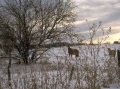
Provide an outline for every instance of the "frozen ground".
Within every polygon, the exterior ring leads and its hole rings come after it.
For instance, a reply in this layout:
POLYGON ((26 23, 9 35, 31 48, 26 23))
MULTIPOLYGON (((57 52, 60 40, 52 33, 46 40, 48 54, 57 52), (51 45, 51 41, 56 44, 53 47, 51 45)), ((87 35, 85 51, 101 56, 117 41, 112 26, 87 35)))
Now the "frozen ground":
MULTIPOLYGON (((73 89, 73 86, 77 83, 76 79, 80 77, 81 80, 83 80, 83 85, 87 85, 88 87, 88 84, 84 82, 87 81, 87 82, 90 80, 85 80, 82 77, 82 73, 84 77, 85 76, 89 75, 89 72, 91 72, 91 70, 98 69, 97 72, 100 76, 96 77, 101 81, 96 81, 99 83, 102 81, 99 79, 107 78, 108 74, 107 72, 104 72, 103 75, 99 73, 102 73, 102 67, 105 68, 107 68, 105 64, 105 62, 111 60, 113 63, 109 64, 110 68, 115 67, 117 60, 117 55, 114 60, 113 56, 110 60, 110 58, 110 57, 108 53, 107 48, 116 49, 114 50, 120 49, 120 45, 114 45, 109 45, 91 46, 83 46, 85 45, 77 46, 73 46, 70 48, 75 48, 79 50, 79 56, 76 61, 76 59, 74 55, 71 59, 68 55, 67 48, 68 47, 54 48, 53 48, 48 52, 44 55, 45 60, 49 61, 52 65, 50 66, 45 65, 45 66, 42 65, 38 63, 37 64, 33 64, 26 66, 24 65, 20 66, 22 65, 13 64, 12 67, 13 75, 12 73, 12 78, 14 79, 19 77, 20 78, 26 74, 27 78, 29 75, 29 73, 32 73, 32 75, 37 75, 36 77, 38 81, 45 80, 47 76, 49 80, 49 83, 57 83, 59 86, 59 88, 57 89, 61 89, 60 86, 61 86, 62 87, 59 82, 55 82, 58 80, 52 81, 51 80, 51 79, 56 77, 56 79, 57 79, 61 78, 61 82, 66 84, 71 84, 70 89, 73 89), (67 70, 68 66, 71 66, 70 69, 73 65, 75 68, 79 68, 79 71, 75 72, 74 72, 73 76, 75 78, 69 82, 66 80, 70 78, 66 77, 70 72, 67 70), (85 68, 88 66, 90 68, 86 69, 89 71, 82 72, 81 70, 86 70, 85 68), (78 76, 78 72, 81 74, 80 76, 78 76), (27 68, 27 71, 23 69, 26 68, 27 68), (42 80, 41 76, 42 77, 44 78, 42 80), (93 67, 96 66, 96 68, 93 67), (30 70, 33 69, 32 71, 30 70), (95 61, 95 65, 94 63, 95 61), (86 66, 84 65, 88 65, 86 66), (40 75, 41 77, 39 77, 40 75), (42 71, 44 72, 41 72, 42 71)), ((110 84, 104 87, 104 88, 102 87, 101 89, 120 89, 120 82, 118 84, 115 80, 115 83, 110 84)), ((6 67, 5 65, 1 63, 1 70, 0 72, 1 76, 1 80, 2 78, 7 79, 7 75, 2 75, 3 74, 5 74, 2 72, 7 72, 3 70, 7 68, 6 67)), ((117 77, 115 70, 113 70, 113 75, 115 74, 116 78, 117 77)), ((112 73, 112 71, 109 72, 112 73)), ((32 80, 27 80, 30 81, 32 80)), ((119 81, 120 80, 116 80, 119 81)), ((25 89, 24 87, 23 89, 25 89)))
MULTIPOLYGON (((111 48, 113 50, 117 50, 115 51, 120 50, 120 45, 118 44, 119 45, 115 44, 111 44, 113 45, 102 45, 101 44, 100 49, 98 55, 96 54, 98 57, 95 58, 102 59, 103 57, 103 59, 107 58, 105 59, 110 59, 108 58, 109 56, 107 49, 107 48, 111 48)), ((68 56, 67 52, 67 48, 65 46, 64 49, 63 47, 61 51, 60 49, 62 48, 58 49, 60 48, 53 48, 50 53, 53 53, 55 55, 51 57, 50 60, 54 62, 57 61, 55 59, 57 54, 58 59, 57 62, 58 60, 63 62, 64 64, 65 60, 61 60, 65 58, 62 57, 66 57, 66 54, 68 56)), ((91 60, 92 56, 91 56, 89 51, 91 51, 86 49, 90 49, 85 46, 78 46, 74 47, 71 47, 74 48, 79 49, 80 55, 79 59, 80 58, 81 59, 85 57, 85 55, 88 55, 86 57, 90 57, 91 60)), ((103 87, 100 89, 120 89, 120 83, 117 84, 116 82, 115 84, 111 84, 107 86, 104 88, 103 87)), ((76 64, 76 62, 72 60, 70 61, 73 65, 76 64)), ((100 64, 100 65, 104 64, 102 62, 104 61, 101 61, 100 64)), ((116 59, 114 60, 117 60, 117 53, 116 55, 116 59)), ((98 45, 96 48, 99 48, 98 45)), ((96 51, 97 53, 97 50, 95 49, 96 51)), ((75 57, 72 58, 75 59, 75 57)))

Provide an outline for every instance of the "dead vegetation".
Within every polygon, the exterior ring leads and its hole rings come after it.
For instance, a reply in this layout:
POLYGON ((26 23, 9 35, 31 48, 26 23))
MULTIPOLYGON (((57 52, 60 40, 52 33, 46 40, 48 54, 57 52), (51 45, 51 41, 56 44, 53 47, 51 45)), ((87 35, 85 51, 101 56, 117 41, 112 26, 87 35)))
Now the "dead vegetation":
MULTIPOLYGON (((101 58, 99 55, 99 52, 103 49, 105 48, 107 53, 107 47, 99 47, 100 50, 96 49, 99 46, 90 46, 88 47, 87 45, 83 47, 78 47, 77 45, 78 50, 80 50, 80 55, 76 61, 75 56, 71 57, 73 58, 69 58, 67 51, 67 47, 62 50, 62 48, 60 48, 62 52, 61 53, 65 52, 63 53, 68 56, 62 56, 62 57, 57 55, 55 56, 57 61, 55 62, 50 61, 46 60, 47 62, 42 61, 42 63, 32 63, 28 65, 23 64, 17 65, 19 64, 13 64, 11 68, 12 73, 11 76, 12 85, 11 88, 14 89, 40 89, 38 88, 45 89, 88 89, 101 89, 101 87, 108 87, 110 83, 111 84, 115 84, 117 83, 119 84, 120 82, 118 74, 119 73, 117 65, 117 60, 112 58, 111 59, 110 61, 109 56, 110 55, 106 55, 101 58), (95 51, 99 51, 98 53, 95 51), (92 53, 92 54, 90 53, 91 51, 92 53), (66 60, 67 62, 64 61, 66 60), (89 58, 88 56, 89 54, 89 58)), ((2 74, 4 77, 2 77, 0 79, 1 85, 0 87, 5 89, 9 87, 7 83, 7 79, 5 76, 7 73, 6 71, 5 73, 6 68, 2 74)), ((58 50, 58 48, 55 49, 58 50)))

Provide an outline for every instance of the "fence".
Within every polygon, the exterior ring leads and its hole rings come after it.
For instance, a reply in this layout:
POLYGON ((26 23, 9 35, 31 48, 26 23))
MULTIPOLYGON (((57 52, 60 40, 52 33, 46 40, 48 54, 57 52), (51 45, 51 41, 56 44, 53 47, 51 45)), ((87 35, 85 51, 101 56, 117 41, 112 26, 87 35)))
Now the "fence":
POLYGON ((120 50, 117 50, 117 54, 118 60, 118 65, 120 68, 120 50))

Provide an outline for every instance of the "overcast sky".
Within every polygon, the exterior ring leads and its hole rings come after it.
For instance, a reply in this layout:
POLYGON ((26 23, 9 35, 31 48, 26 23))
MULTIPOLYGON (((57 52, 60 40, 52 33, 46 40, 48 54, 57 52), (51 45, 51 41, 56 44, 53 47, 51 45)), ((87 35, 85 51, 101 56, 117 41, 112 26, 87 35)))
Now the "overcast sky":
MULTIPOLYGON (((106 40, 108 41, 112 41, 110 42, 114 43, 112 42, 120 39, 120 0, 73 0, 75 3, 77 7, 76 6, 77 17, 78 15, 77 20, 75 23, 75 28, 77 32, 78 33, 82 34, 84 36, 88 35, 89 33, 88 34, 89 29, 88 25, 86 21, 87 20, 90 26, 94 23, 98 24, 101 20, 102 24, 101 28, 102 28, 106 30, 110 28, 109 27, 113 28, 111 30, 110 36, 109 34, 109 39, 106 40)), ((102 34, 102 32, 98 32, 97 35, 100 36, 98 35, 102 34)), ((1 1, 3 0, 0 0, 1 1)))
MULTIPOLYGON (((111 31, 109 39, 107 39, 107 41, 111 41, 112 42, 116 40, 119 40, 120 38, 120 0, 72 0, 76 3, 77 7, 76 9, 77 11, 77 16, 78 14, 77 21, 75 23, 76 29, 78 33, 79 31, 82 35, 82 33, 89 34, 87 33, 88 31, 88 26, 86 21, 87 19, 89 23, 90 25, 90 27, 93 23, 97 23, 96 24, 100 22, 101 20, 102 24, 101 28, 108 29, 110 27, 112 28, 111 31)), ((99 32, 98 32, 99 34, 98 35, 101 33, 99 32)))

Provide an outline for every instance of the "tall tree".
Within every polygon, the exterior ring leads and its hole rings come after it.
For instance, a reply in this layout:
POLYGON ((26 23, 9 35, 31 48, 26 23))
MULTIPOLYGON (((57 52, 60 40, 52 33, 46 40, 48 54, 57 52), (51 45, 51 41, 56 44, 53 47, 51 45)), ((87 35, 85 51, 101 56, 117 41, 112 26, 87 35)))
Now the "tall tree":
MULTIPOLYGON (((3 38, 8 34, 11 34, 8 39, 13 43, 14 49, 15 49, 19 52, 18 53, 23 61, 23 62, 27 64, 29 60, 37 60, 37 52, 40 50, 41 46, 41 45, 45 45, 51 42, 56 42, 64 39, 65 36, 69 35, 69 33, 71 33, 73 27, 71 23, 75 21, 75 15, 73 10, 74 8, 72 1, 68 0, 5 0, 1 6, 0 7, 0 33, 4 35, 4 37, 3 38), (34 45, 34 49, 31 49, 31 45, 34 45)), ((5 39, 2 39, 3 40, 5 41, 5 39)))

